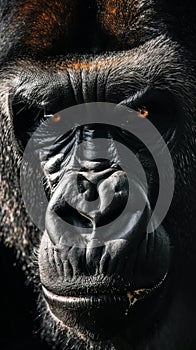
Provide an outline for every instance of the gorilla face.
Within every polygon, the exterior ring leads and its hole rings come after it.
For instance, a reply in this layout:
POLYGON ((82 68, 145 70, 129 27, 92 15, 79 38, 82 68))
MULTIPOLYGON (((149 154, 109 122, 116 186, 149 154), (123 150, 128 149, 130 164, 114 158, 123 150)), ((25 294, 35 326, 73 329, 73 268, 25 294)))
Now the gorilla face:
MULTIPOLYGON (((2 138, 0 159, 2 168, 1 181, 2 215, 1 224, 5 243, 15 247, 38 288, 40 309, 43 314, 43 332, 50 344, 63 349, 157 349, 186 350, 195 348, 196 342, 194 331, 195 313, 195 293, 193 279, 195 259, 195 185, 195 85, 193 23, 188 3, 178 8, 164 1, 68 1, 10 1, 1 3, 3 25, 1 31, 2 44, 0 101, 2 138), (164 221, 149 234, 147 227, 159 194, 160 177, 154 159, 144 144, 123 128, 108 124, 100 123, 78 125, 52 139, 56 124, 61 131, 61 115, 55 113, 67 108, 89 102, 108 102, 134 109, 141 121, 146 118, 161 134, 171 154, 175 173, 175 187, 172 202, 164 221), (20 168, 24 151, 31 137, 39 126, 37 153, 44 149, 44 156, 40 158, 37 168, 28 172, 25 180, 32 206, 36 212, 37 218, 41 216, 42 201, 35 192, 37 182, 41 177, 48 202, 43 230, 39 230, 30 219, 23 202, 20 184, 20 168), (121 159, 114 141, 118 141, 134 154, 146 173, 148 192, 144 191, 137 174, 131 173, 131 183, 125 168, 121 167, 121 159), (98 156, 95 140, 101 137, 109 141, 102 158, 98 156), (186 43, 177 20, 186 9, 183 25, 190 23, 186 33, 191 42, 186 43), (106 225, 111 222, 111 231, 105 231, 105 244, 96 244, 100 239, 96 233, 98 228, 106 225), (93 239, 81 241, 78 233, 84 228, 91 229, 93 239), (99 200, 98 210, 91 212, 85 204, 99 200), (115 195, 107 209, 103 209, 111 190, 115 195), (131 192, 129 216, 123 215, 129 196, 131 192), (84 153, 79 155, 79 146, 84 140, 87 144, 84 153), (67 231, 60 225, 64 221, 72 225, 72 229, 67 231), (145 208, 141 211, 136 197, 145 201, 145 208), (50 133, 44 120, 50 115, 50 133), (115 218, 121 214, 120 226, 115 225, 115 218), (69 200, 77 204, 77 210, 67 204, 69 200), (77 178, 77 195, 73 190, 77 178), (68 238, 73 243, 67 244, 68 238)), ((172 170, 162 163, 162 174, 166 184, 172 180, 172 170)), ((163 150, 157 143, 155 147, 157 156, 161 158, 163 150)))

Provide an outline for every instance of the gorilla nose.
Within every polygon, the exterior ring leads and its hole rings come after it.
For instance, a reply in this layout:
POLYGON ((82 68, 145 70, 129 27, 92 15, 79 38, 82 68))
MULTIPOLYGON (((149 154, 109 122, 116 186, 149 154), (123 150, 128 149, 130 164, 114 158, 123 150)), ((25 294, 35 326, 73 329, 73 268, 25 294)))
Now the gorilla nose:
POLYGON ((63 176, 49 202, 46 215, 46 228, 53 243, 58 242, 60 237, 68 238, 70 235, 78 240, 81 232, 92 234, 99 227, 107 225, 116 219, 123 211, 127 203, 129 190, 128 180, 124 171, 111 168, 105 168, 101 162, 93 162, 91 164, 84 164, 80 171, 69 171, 63 176), (88 165, 88 172, 85 168, 88 165), (101 168, 101 171, 96 171, 101 168))

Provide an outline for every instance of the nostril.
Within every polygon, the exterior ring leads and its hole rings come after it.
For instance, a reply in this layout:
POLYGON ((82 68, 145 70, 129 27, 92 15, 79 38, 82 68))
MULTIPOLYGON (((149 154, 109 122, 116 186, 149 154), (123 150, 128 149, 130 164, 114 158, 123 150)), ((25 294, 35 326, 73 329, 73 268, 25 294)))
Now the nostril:
POLYGON ((83 193, 87 190, 86 189, 87 183, 86 185, 87 179, 86 181, 85 177, 80 174, 79 173, 77 180, 78 191, 79 193, 83 193))
POLYGON ((78 189, 79 193, 84 193, 85 195, 85 200, 89 201, 89 202, 97 200, 99 197, 98 191, 97 190, 97 186, 85 178, 83 175, 79 174, 77 183, 78 185, 78 189))
POLYGON ((85 199, 86 197, 86 200, 90 202, 93 201, 97 200, 99 197, 99 195, 97 189, 95 185, 91 183, 89 183, 89 187, 85 194, 86 194, 85 199))

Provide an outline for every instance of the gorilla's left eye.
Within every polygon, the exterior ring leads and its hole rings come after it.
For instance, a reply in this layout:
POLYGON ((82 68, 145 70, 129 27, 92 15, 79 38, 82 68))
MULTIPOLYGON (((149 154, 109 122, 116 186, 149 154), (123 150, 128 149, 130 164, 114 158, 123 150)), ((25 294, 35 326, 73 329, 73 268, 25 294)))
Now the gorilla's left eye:
POLYGON ((139 117, 146 118, 154 124, 160 132, 164 134, 168 130, 170 130, 176 127, 176 122, 179 117, 181 113, 179 110, 179 101, 177 101, 172 93, 168 90, 157 88, 146 88, 146 89, 138 92, 131 97, 123 101, 121 104, 125 105, 137 111, 139 117))
POLYGON ((144 107, 140 109, 137 111, 138 116, 142 118, 148 118, 149 114, 149 112, 147 108, 144 107))

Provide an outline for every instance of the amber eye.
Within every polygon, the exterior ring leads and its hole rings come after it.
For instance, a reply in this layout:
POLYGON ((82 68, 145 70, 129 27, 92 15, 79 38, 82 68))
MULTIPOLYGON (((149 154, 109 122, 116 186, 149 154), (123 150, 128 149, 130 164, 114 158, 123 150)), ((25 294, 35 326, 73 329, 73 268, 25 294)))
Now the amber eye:
POLYGON ((147 108, 143 107, 143 108, 138 109, 137 113, 139 117, 143 118, 147 118, 149 116, 149 112, 147 108))
POLYGON ((52 118, 52 121, 56 123, 60 122, 62 118, 62 117, 59 113, 58 115, 54 115, 52 118))

